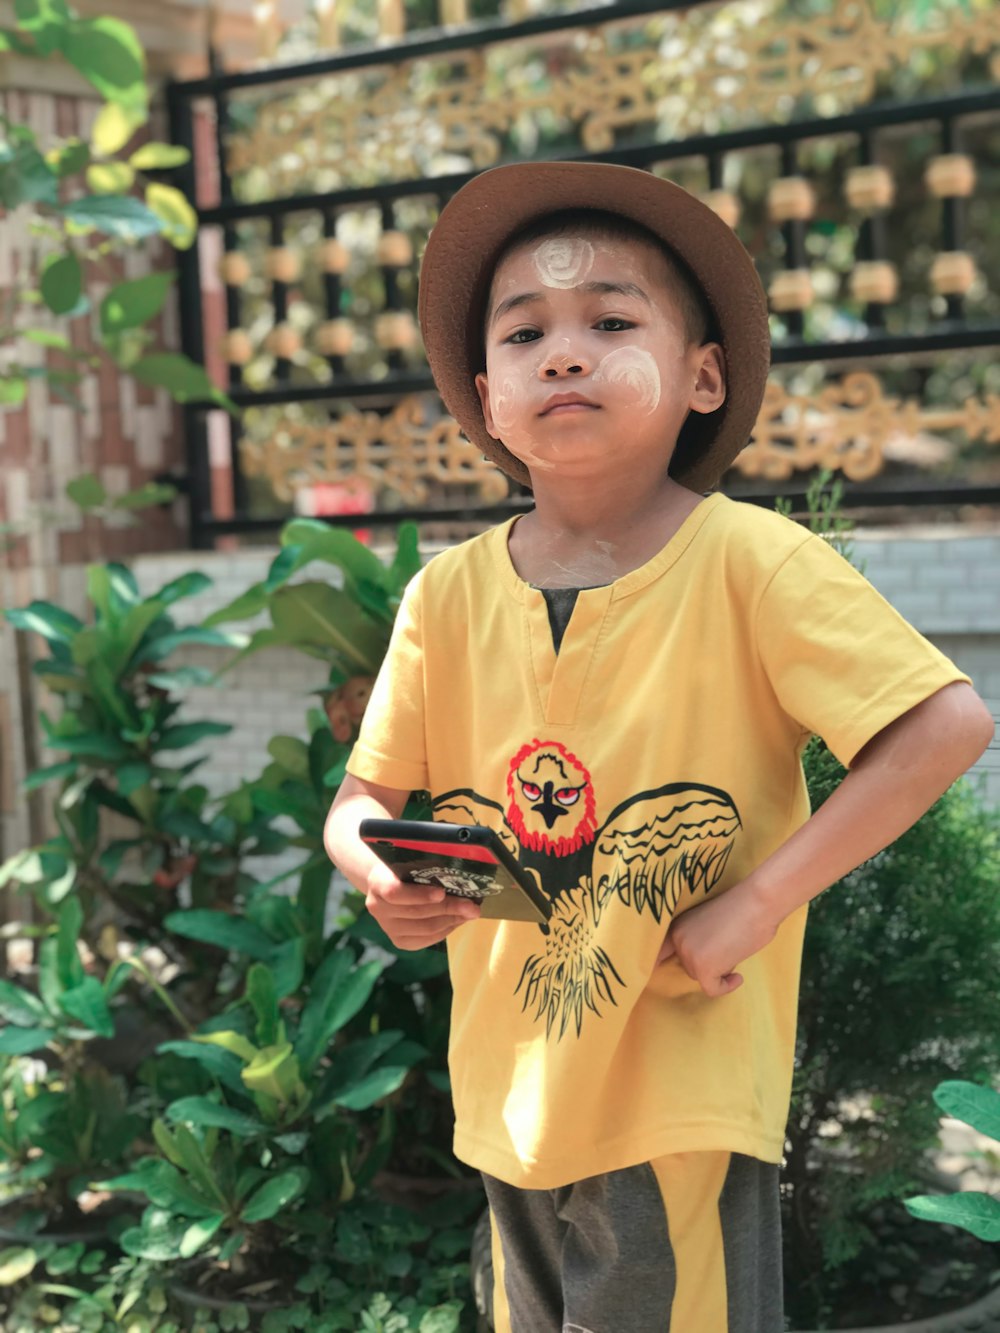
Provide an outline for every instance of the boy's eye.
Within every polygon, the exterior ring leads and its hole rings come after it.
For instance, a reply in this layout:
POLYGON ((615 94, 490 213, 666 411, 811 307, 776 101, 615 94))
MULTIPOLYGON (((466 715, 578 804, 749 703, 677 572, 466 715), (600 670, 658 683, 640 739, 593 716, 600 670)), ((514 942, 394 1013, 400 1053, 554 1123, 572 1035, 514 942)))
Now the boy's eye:
POLYGON ((518 329, 504 341, 517 345, 533 341, 541 336, 537 330, 531 329, 518 329))
POLYGON ((633 322, 620 317, 608 316, 599 320, 596 326, 599 330, 611 332, 625 331, 636 327, 633 322))

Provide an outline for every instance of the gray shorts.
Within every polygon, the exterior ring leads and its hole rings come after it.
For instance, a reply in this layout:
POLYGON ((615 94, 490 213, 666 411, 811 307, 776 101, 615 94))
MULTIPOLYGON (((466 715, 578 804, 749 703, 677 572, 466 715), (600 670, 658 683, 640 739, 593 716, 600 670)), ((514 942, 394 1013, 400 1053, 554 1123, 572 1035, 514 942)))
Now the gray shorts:
POLYGON ((673 1155, 550 1190, 521 1190, 484 1175, 491 1215, 494 1274, 493 1319, 499 1333, 783 1333, 781 1246, 777 1166, 729 1152, 693 1152, 673 1155))

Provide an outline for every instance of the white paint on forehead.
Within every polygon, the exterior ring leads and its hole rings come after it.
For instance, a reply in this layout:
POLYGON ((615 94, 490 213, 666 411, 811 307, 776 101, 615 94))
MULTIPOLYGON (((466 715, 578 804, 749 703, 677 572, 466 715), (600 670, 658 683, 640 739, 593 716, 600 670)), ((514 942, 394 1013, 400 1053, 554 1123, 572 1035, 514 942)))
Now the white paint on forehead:
POLYGON ((626 345, 616 348, 605 356, 596 367, 592 377, 594 383, 622 384, 634 393, 637 407, 648 412, 654 411, 661 398, 661 382, 657 362, 651 353, 639 347, 626 345))
POLYGON ((589 274, 594 262, 594 246, 584 239, 554 237, 542 242, 536 249, 533 255, 535 271, 542 284, 551 288, 570 288, 584 281, 589 274))

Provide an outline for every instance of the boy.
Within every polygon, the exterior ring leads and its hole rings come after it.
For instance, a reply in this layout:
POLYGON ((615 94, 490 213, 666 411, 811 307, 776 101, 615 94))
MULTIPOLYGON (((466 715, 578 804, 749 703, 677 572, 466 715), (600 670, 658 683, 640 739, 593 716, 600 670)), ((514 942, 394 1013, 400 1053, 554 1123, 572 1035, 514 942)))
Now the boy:
POLYGON ((825 543, 775 514, 705 495, 747 440, 763 395, 769 361, 766 304, 750 259, 730 229, 685 191, 648 173, 602 164, 543 163, 497 168, 471 181, 443 210, 423 258, 419 308, 427 354, 446 405, 478 447, 534 490, 534 510, 436 558, 411 584, 327 830, 327 848, 396 945, 410 950, 447 939, 454 994, 450 1056, 458 1157, 483 1172, 493 1221, 496 1328, 505 1333, 778 1333, 783 1330, 777 1180, 790 1092, 799 962, 807 901, 900 835, 986 748, 993 723, 967 678, 910 627, 825 543), (438 819, 491 825, 553 900, 550 926, 477 920, 478 908, 438 889, 401 883, 357 838, 361 818, 399 814, 411 789, 429 789, 438 819), (810 819, 799 754, 814 732, 851 768, 839 791, 810 819))

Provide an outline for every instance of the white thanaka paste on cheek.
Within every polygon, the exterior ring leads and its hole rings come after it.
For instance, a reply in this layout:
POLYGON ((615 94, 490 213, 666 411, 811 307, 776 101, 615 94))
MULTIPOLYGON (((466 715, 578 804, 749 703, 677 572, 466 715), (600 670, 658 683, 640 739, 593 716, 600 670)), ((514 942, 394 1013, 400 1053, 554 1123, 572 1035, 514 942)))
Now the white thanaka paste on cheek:
POLYGON ((534 253, 533 260, 538 279, 546 286, 552 288, 570 288, 585 280, 591 270, 594 259, 594 249, 591 243, 584 240, 568 238, 552 238, 541 243, 534 253))
POLYGON ((622 346, 607 354, 598 364, 592 378, 594 383, 622 384, 634 395, 636 408, 648 412, 655 411, 661 396, 661 385, 658 365, 653 355, 644 349, 633 346, 622 346))

